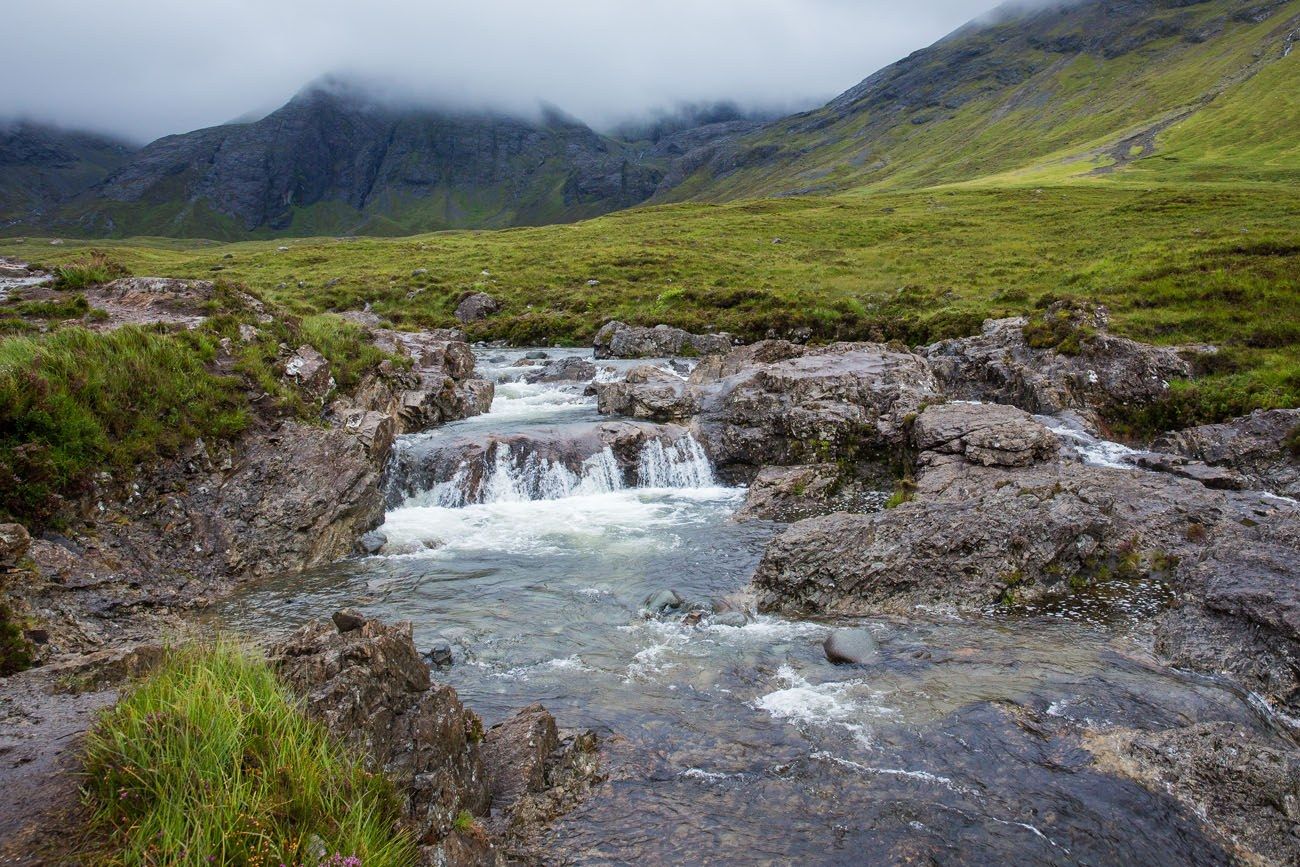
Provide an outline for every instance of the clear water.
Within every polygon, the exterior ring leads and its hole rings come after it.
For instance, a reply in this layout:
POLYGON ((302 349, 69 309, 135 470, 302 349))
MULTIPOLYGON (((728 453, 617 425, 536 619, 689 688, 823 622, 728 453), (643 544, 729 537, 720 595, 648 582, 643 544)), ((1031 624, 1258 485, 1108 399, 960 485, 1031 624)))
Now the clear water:
MULTIPOLYGON (((491 724, 530 702, 543 702, 565 726, 594 728, 603 734, 609 782, 550 832, 556 860, 571 863, 870 863, 1173 864, 1226 862, 1226 857, 1170 799, 1094 771, 1070 728, 1120 726, 1155 728, 1223 718, 1261 726, 1247 702, 1225 686, 1160 667, 1114 623, 1102 629, 1064 610, 1051 617, 865 619, 881 646, 880 662, 867 667, 832 667, 820 648, 831 624, 758 617, 743 628, 646 617, 640 607, 650 593, 670 587, 695 604, 741 593, 777 525, 731 521, 745 491, 714 485, 694 454, 649 456, 667 469, 643 486, 575 483, 544 498, 524 498, 507 486, 469 503, 417 494, 389 512, 384 529, 396 554, 346 561, 304 576, 268 582, 224 603, 218 614, 243 627, 284 629, 347 605, 413 623, 419 644, 446 637, 454 646, 455 665, 440 674, 491 724)), ((494 433, 557 436, 600 421, 581 384, 534 386, 515 381, 520 351, 481 352, 485 371, 502 379, 492 413, 409 440, 405 447, 494 433)))

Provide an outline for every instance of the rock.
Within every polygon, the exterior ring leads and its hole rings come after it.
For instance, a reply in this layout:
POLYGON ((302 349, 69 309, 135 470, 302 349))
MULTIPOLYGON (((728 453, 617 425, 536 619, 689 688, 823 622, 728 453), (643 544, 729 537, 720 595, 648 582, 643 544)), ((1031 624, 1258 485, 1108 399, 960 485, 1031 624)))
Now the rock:
POLYGON ((382 770, 403 794, 404 811, 418 844, 433 844, 447 836, 461 811, 486 816, 491 798, 479 745, 483 726, 475 714, 462 706, 453 688, 430 683, 428 670, 415 649, 409 623, 390 625, 373 619, 344 634, 321 622, 309 623, 269 651, 269 660, 286 684, 305 699, 305 710, 339 738, 368 756, 377 770, 382 770))
POLYGON ((30 536, 26 528, 19 524, 14 523, 0 524, 0 570, 13 568, 26 556, 31 542, 30 536))
POLYGON ((537 703, 521 710, 511 719, 492 727, 486 734, 483 744, 483 758, 488 771, 488 785, 492 795, 494 809, 509 808, 524 794, 541 792, 546 786, 545 772, 547 759, 559 745, 558 730, 553 716, 537 703))
POLYGON ((840 628, 832 631, 824 641, 823 648, 827 659, 834 664, 865 664, 873 662, 878 658, 878 645, 870 631, 864 628, 840 628))
POLYGON ((372 555, 378 553, 388 541, 386 534, 376 530, 363 534, 359 543, 359 547, 364 553, 372 555))
POLYGON ((455 316, 461 323, 468 323, 480 321, 499 311, 501 307, 500 303, 491 295, 481 292, 477 292, 467 296, 461 300, 456 309, 455 316))
POLYGON ((415 277, 420 276, 427 275, 429 272, 427 268, 418 268, 411 271, 411 276, 415 277))
POLYGON ((539 350, 532 350, 525 354, 524 358, 530 360, 542 360, 547 359, 550 357, 547 352, 539 350))
POLYGON ((734 516, 736 520, 751 520, 755 519, 790 522, 836 512, 867 512, 879 510, 888 498, 888 493, 867 489, 835 464, 815 464, 784 467, 763 467, 751 483, 744 503, 734 516))
POLYGON ((447 641, 443 639, 437 639, 430 644, 429 649, 425 655, 430 664, 437 667, 447 667, 453 664, 453 654, 451 644, 447 641))
POLYGON ((1010 406, 991 404, 949 403, 928 407, 917 417, 913 429, 912 442, 919 451, 947 455, 959 455, 968 461, 985 466, 1021 467, 1055 458, 1061 449, 1058 438, 1026 412, 1010 406))
POLYGON ((1257 412, 1220 424, 1206 425, 1164 435, 1152 445, 1160 451, 1177 453, 1218 468, 1234 471, 1244 479, 1246 486, 1300 500, 1300 409, 1277 409, 1257 412))
MULTIPOLYGON (((1104 312, 1094 311, 1088 322, 1075 323, 1078 340, 1072 355, 1052 347, 1034 348, 1026 337, 1027 318, 987 320, 980 335, 939 342, 923 350, 944 390, 950 397, 1013 405, 1033 413, 1051 414, 1069 408, 1098 413, 1111 407, 1147 404, 1166 395, 1170 379, 1190 376, 1191 368, 1175 349, 1151 346, 1107 333, 1104 312)), ((1077 315, 1063 309, 1043 315, 1077 315)))
POLYGON ((550 361, 539 369, 525 374, 523 378, 525 382, 532 384, 541 383, 568 382, 586 382, 592 380, 596 374, 595 365, 583 358, 571 356, 550 361))
POLYGON ((303 345, 285 362, 284 371, 285 377, 289 379, 311 400, 323 401, 335 387, 335 382, 331 374, 328 360, 310 345, 303 345))
POLYGON ((662 422, 673 422, 687 419, 699 410, 698 401, 681 378, 652 365, 642 365, 631 369, 623 380, 595 383, 599 412, 662 422))
POLYGON ((730 610, 714 614, 710 621, 714 625, 739 628, 748 624, 749 619, 743 611, 730 610))
POLYGON ((654 615, 659 615, 680 609, 684 604, 684 600, 676 591, 669 589, 663 589, 649 595, 643 602, 643 610, 654 615))
POLYGON ((353 608, 345 608, 337 611, 333 614, 331 619, 340 633, 346 633, 360 628, 369 620, 361 612, 353 608))
POLYGON ((1254 854, 1243 862, 1289 864, 1300 863, 1300 762, 1292 744, 1272 740, 1230 722, 1208 722, 1162 731, 1119 729, 1085 735, 1082 745, 1094 755, 1095 764, 1105 771, 1136 780, 1152 791, 1174 797, 1226 838, 1254 854))
POLYGON ((725 353, 731 349, 733 341, 731 335, 722 332, 715 334, 692 334, 681 329, 663 325, 652 328, 633 326, 617 321, 607 322, 597 333, 593 343, 596 358, 657 358, 684 355, 704 355, 725 353))
POLYGON ((1163 472, 1195 481, 1209 488, 1224 490, 1245 490, 1248 486, 1248 482, 1243 476, 1229 469, 1210 466, 1202 462, 1189 460, 1184 457, 1159 453, 1150 452, 1139 454, 1135 460, 1136 465, 1155 472, 1163 472))

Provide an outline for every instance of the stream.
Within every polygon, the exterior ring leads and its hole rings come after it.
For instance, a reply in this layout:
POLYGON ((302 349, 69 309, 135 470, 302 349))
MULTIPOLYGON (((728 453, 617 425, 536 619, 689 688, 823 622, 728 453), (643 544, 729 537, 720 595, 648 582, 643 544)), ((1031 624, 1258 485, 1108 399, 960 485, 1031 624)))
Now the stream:
MULTIPOLYGON (((604 422, 582 382, 525 383, 524 350, 479 349, 480 375, 498 380, 491 413, 398 441, 381 553, 251 587, 220 605, 219 616, 240 627, 280 632, 349 604, 385 618, 411 620, 421 649, 441 639, 451 643, 455 663, 436 673, 491 725, 531 702, 542 702, 566 728, 593 728, 602 735, 609 782, 553 827, 548 841, 557 861, 572 863, 1007 863, 1221 863, 1226 857, 1174 800, 1094 769, 1078 738, 1042 729, 1033 718, 1084 728, 1161 728, 1215 719, 1260 725, 1246 699, 1222 684, 1164 668, 1123 628, 1127 607, 1081 605, 1056 611, 964 617, 937 610, 924 619, 862 619, 881 645, 877 664, 842 668, 827 663, 821 644, 832 624, 757 616, 742 626, 646 615, 643 600, 666 588, 699 605, 741 593, 779 524, 732 521, 746 491, 717 484, 702 450, 688 437, 647 441, 630 472, 592 434, 604 422)), ((638 362, 597 362, 598 376, 612 376, 638 362)), ((553 358, 590 352, 546 350, 553 358)))

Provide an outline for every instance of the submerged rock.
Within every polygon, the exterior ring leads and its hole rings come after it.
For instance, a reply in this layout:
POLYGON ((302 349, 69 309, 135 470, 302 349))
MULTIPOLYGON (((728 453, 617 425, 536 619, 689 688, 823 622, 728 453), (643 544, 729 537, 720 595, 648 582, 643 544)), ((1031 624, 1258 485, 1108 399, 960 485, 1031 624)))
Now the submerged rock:
POLYGON ((658 615, 678 610, 685 604, 685 600, 675 591, 670 589, 664 589, 647 596, 643 603, 643 610, 651 614, 658 615))
POLYGON ((431 643, 425 657, 431 665, 438 667, 448 667, 452 665, 453 661, 453 654, 451 644, 444 639, 437 639, 431 643))

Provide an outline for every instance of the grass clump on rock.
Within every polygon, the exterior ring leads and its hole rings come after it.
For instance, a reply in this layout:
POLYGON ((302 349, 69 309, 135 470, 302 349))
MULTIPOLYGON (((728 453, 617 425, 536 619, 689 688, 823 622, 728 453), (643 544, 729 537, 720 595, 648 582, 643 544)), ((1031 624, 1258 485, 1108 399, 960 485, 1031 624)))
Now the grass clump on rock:
POLYGON ((389 780, 365 770, 363 762, 302 713, 297 701, 262 659, 231 643, 188 646, 172 651, 159 669, 130 689, 114 708, 106 712, 87 738, 86 793, 93 815, 93 831, 101 838, 107 864, 262 865, 325 863, 334 858, 373 867, 414 863, 414 844, 399 826, 400 804, 389 780))

